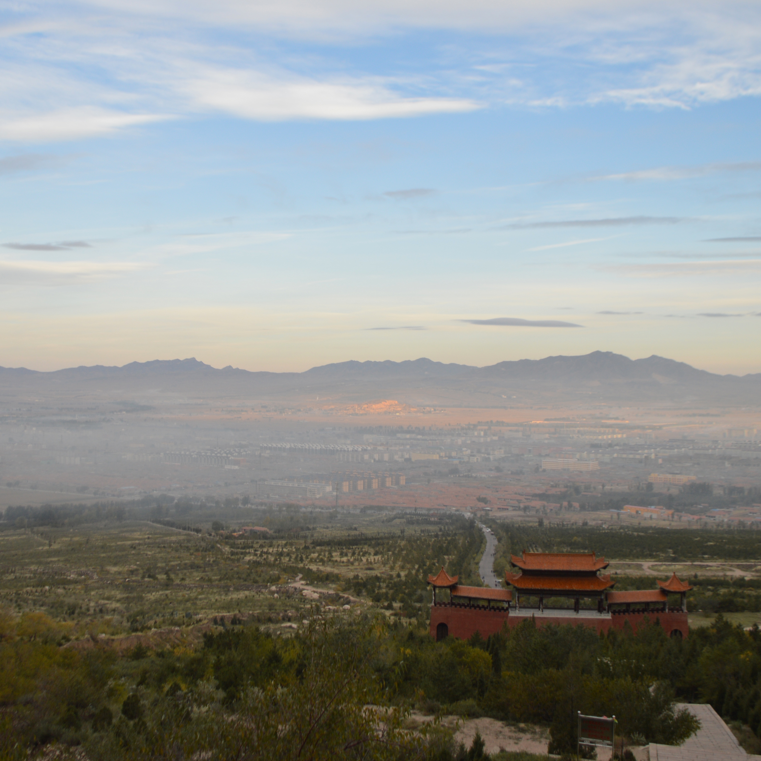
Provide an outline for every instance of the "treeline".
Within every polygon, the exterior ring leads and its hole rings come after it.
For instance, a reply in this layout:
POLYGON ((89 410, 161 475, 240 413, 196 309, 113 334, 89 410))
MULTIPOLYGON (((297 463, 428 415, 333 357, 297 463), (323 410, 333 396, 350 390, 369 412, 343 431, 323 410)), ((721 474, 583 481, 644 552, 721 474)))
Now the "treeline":
POLYGON ((628 629, 598 635, 588 628, 567 626, 537 629, 531 619, 487 639, 433 641, 425 628, 394 624, 382 616, 334 618, 317 617, 290 637, 278 637, 251 626, 224 624, 206 635, 201 646, 150 651, 139 645, 122 658, 100 643, 81 648, 61 645, 63 627, 37 613, 16 619, 6 616, 0 621, 0 702, 0 757, 26 759, 30 751, 52 742, 82 747, 89 759, 207 758, 426 759, 441 761, 463 757, 443 733, 433 730, 419 734, 403 729, 409 708, 540 724, 550 727, 550 752, 565 754, 575 751, 575 712, 617 716, 619 733, 633 743, 680 743, 696 729, 694 717, 675 708, 675 701, 710 702, 723 717, 747 723, 755 733, 761 732, 761 635, 757 629, 747 632, 718 617, 713 626, 693 631, 687 640, 670 639, 656 621, 634 634, 628 629))
POLYGON ((509 554, 521 555, 522 550, 552 552, 584 552, 593 551, 611 561, 654 559, 671 562, 718 560, 749 561, 753 562, 757 559, 759 538, 756 533, 746 529, 667 529, 652 527, 601 528, 576 525, 569 527, 511 524, 494 522, 491 526, 499 540, 498 552, 499 570, 503 572, 509 565, 509 554))
MULTIPOLYGON (((165 493, 128 501, 101 501, 90 503, 46 504, 39 506, 9 506, 0 517, 0 529, 75 527, 106 522, 120 522, 132 520, 147 520, 168 526, 195 529, 201 523, 208 524, 219 519, 236 522, 256 522, 267 525, 274 534, 292 538, 313 530, 315 526, 315 513, 300 506, 284 503, 252 506, 246 498, 205 499, 177 498, 165 493)), ((321 522, 331 521, 331 514, 320 513, 321 522)))
MULTIPOLYGON (((598 493, 586 491, 579 485, 571 486, 553 495, 553 500, 579 502, 583 510, 593 511, 620 510, 627 504, 644 506, 657 505, 680 512, 691 512, 694 508, 696 500, 712 508, 731 508, 737 506, 749 506, 761 501, 761 487, 727 486, 715 493, 713 484, 706 482, 691 482, 680 487, 677 493, 668 493, 656 492, 652 483, 643 484, 643 489, 627 491, 604 490, 598 493)), ((535 493, 535 498, 542 500, 547 498, 547 493, 535 493)))

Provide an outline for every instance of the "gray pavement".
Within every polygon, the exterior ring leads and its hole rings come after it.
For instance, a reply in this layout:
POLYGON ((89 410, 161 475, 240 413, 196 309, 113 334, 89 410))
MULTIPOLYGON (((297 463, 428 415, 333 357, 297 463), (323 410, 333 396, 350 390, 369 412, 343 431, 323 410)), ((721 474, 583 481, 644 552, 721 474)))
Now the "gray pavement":
POLYGON ((701 728, 681 746, 671 746, 656 744, 649 744, 650 761, 746 761, 757 757, 747 755, 740 746, 729 728, 710 705, 694 704, 677 704, 677 708, 686 708, 701 721, 701 728))
POLYGON ((493 566, 497 544, 496 538, 489 528, 479 523, 479 526, 485 535, 487 545, 479 565, 479 574, 483 582, 488 586, 495 589, 503 589, 504 586, 494 573, 493 566))

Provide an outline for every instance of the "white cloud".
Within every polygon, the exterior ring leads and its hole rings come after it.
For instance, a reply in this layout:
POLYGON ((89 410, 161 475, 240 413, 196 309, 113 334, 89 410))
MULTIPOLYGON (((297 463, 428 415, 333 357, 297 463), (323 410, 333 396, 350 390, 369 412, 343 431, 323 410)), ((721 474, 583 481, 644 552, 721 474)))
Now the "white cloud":
POLYGON ((70 284, 74 282, 85 282, 110 277, 131 274, 145 269, 151 265, 142 263, 124 262, 105 263, 86 261, 74 261, 56 262, 36 260, 0 260, 0 281, 4 285, 23 283, 47 285, 70 284))
POLYGON ((139 126, 171 118, 170 116, 154 114, 129 114, 96 107, 83 107, 63 110, 30 114, 0 114, 0 140, 29 143, 61 141, 106 135, 126 128, 139 126))
POLYGON ((619 0, 614 6, 605 0, 371 0, 282 0, 278 3, 243 0, 50 0, 41 12, 34 4, 20 6, 17 22, 0 27, 0 103, 0 141, 43 142, 106 135, 165 119, 217 112, 249 120, 368 120, 466 112, 490 105, 514 105, 550 109, 605 102, 654 107, 690 107, 702 103, 761 94, 761 6, 749 0, 678 2, 667 4, 653 0, 619 0), (356 43, 369 34, 377 40, 406 31, 435 29, 482 32, 477 48, 468 43, 439 70, 434 59, 406 64, 390 57, 359 57, 356 43), (305 52, 292 49, 294 37, 350 43, 305 52))
POLYGON ((676 1, 665 6, 658 0, 618 0, 614 5, 607 0, 534 0, 529 3, 522 0, 367 0, 360 4, 352 0, 280 0, 276 2, 252 2, 245 0, 82 0, 65 6, 93 7, 110 10, 120 14, 196 21, 204 24, 223 26, 233 25, 266 30, 272 32, 312 37, 325 35, 375 33, 404 28, 475 30, 489 33, 515 31, 529 26, 559 24, 573 32, 573 21, 582 18, 582 26, 592 26, 598 31, 625 28, 650 22, 656 18, 721 14, 725 19, 731 16, 733 10, 742 12, 755 6, 752 0, 726 0, 722 3, 712 0, 676 1))
POLYGON ((391 90, 380 81, 349 79, 343 81, 319 80, 283 72, 278 77, 251 71, 219 68, 207 70, 179 85, 197 106, 224 112, 245 118, 266 121, 300 119, 364 120, 368 119, 410 117, 438 113, 471 111, 480 107, 475 101, 461 98, 405 97, 391 90))

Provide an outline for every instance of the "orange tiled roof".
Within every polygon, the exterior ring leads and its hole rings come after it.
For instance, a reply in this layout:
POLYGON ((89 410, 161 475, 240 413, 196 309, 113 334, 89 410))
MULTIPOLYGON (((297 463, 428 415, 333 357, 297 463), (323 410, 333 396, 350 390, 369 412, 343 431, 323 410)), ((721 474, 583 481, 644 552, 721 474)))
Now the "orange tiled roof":
POLYGON ((457 584, 459 576, 451 577, 446 573, 442 565, 440 572, 434 576, 428 576, 428 583, 436 587, 451 587, 457 584))
POLYGON ((483 599, 508 601, 512 600, 512 593, 510 590, 456 585, 451 590, 452 597, 464 597, 476 599, 483 599))
POLYGON ((596 558, 595 553, 540 553, 524 551, 521 557, 511 555, 511 564, 523 570, 534 571, 561 571, 596 572, 605 568, 610 564, 603 558, 596 558))
POLYGON ((615 582, 610 580, 610 576, 589 576, 579 577, 551 576, 535 576, 523 574, 514 574, 506 573, 506 581, 517 589, 522 590, 550 591, 554 590, 571 591, 577 590, 581 592, 602 591, 613 586, 615 582))
POLYGON ((656 602, 666 602, 667 596, 661 589, 656 590, 637 590, 629 591, 609 592, 607 596, 608 603, 633 603, 656 602))
POLYGON ((658 581, 658 586, 663 590, 669 592, 679 593, 688 591, 692 589, 692 587, 686 583, 681 581, 674 572, 669 580, 665 582, 658 581))

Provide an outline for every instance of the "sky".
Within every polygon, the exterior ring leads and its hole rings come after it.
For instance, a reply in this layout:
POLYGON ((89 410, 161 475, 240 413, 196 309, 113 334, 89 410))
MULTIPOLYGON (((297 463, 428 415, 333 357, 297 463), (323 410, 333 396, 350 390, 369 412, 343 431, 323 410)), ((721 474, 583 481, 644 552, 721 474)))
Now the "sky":
POLYGON ((0 5, 0 366, 50 370, 74 366, 193 357, 216 366, 291 372, 342 360, 429 359, 483 366, 506 360, 611 351, 635 358, 659 354, 719 373, 761 373, 761 3, 756 0, 636 0, 205 0, 8 0, 0 5))

